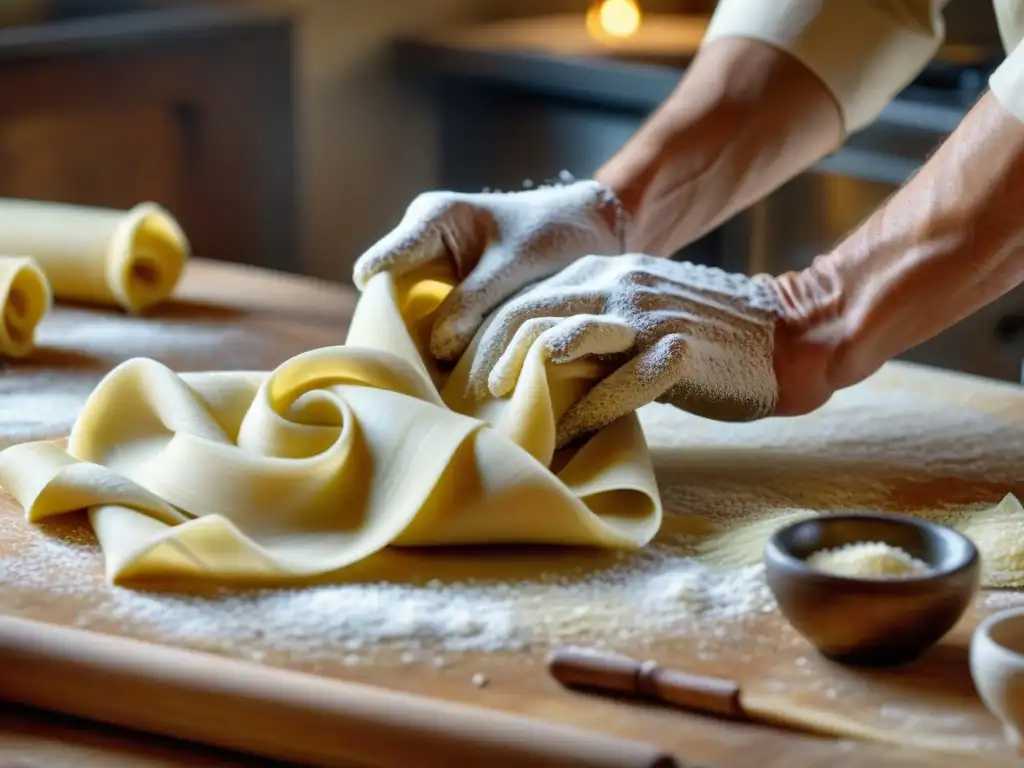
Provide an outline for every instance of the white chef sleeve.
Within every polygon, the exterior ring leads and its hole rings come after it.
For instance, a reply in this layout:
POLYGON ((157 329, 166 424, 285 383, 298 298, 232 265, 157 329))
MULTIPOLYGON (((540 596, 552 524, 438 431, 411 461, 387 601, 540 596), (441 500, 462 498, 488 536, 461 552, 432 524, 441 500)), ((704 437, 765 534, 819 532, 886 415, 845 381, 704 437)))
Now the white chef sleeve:
POLYGON ((740 37, 757 39, 788 52, 805 65, 825 83, 840 106, 847 132, 853 132, 871 123, 891 100, 916 77, 935 54, 943 41, 945 32, 942 10, 949 0, 719 0, 703 42, 725 37, 740 37))
POLYGON ((1024 42, 1021 42, 1012 50, 1004 61, 989 78, 989 86, 992 93, 1004 108, 1020 120, 1024 122, 1024 42))

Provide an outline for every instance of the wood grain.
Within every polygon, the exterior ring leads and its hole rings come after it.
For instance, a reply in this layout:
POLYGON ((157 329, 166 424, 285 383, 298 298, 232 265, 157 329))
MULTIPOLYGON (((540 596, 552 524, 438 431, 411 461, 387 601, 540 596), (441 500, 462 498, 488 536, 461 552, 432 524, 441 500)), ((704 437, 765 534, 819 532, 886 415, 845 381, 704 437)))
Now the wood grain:
POLYGON ((410 765, 439 768, 455 765, 484 765, 506 768, 672 768, 672 758, 653 746, 520 717, 309 675, 80 630, 0 616, 0 696, 8 700, 140 730, 323 768, 349 764, 380 768, 410 765))
POLYGON ((170 210, 182 210, 184 149, 177 111, 171 107, 145 105, 100 109, 54 109, 12 116, 0 123, 0 167, 5 168, 0 180, 0 196, 44 200, 87 200, 93 205, 118 209, 129 209, 140 200, 156 200, 170 210))
MULTIPOLYGON (((639 740, 660 746, 697 765, 773 768, 796 766, 979 766, 1016 764, 1016 758, 1003 746, 997 723, 980 707, 966 669, 966 641, 973 626, 991 609, 981 599, 951 635, 918 662, 895 672, 868 674, 838 667, 816 657, 775 612, 747 619, 706 659, 701 636, 653 636, 632 654, 690 672, 738 679, 747 691, 786 706, 848 720, 846 726, 885 725, 897 740, 909 731, 946 732, 977 739, 978 749, 954 756, 901 746, 811 737, 774 728, 715 720, 662 708, 566 691, 545 674, 544 652, 463 654, 447 668, 387 661, 351 668, 336 660, 313 664, 270 653, 264 663, 521 714, 639 740), (469 682, 476 672, 491 680, 482 690, 469 682)), ((151 317, 147 332, 115 333, 111 314, 85 307, 58 307, 37 356, 8 368, 0 383, 3 401, 38 405, 0 410, 0 444, 65 435, 75 415, 60 404, 82 398, 109 368, 128 357, 144 353, 179 369, 267 369, 308 348, 341 343, 356 298, 351 290, 305 279, 198 260, 188 270, 178 301, 151 317)), ((815 445, 783 442, 772 451, 744 455, 710 448, 699 455, 677 450, 655 450, 655 466, 668 494, 685 482, 693 485, 741 475, 756 489, 777 492, 798 465, 831 477, 841 468, 871 477, 883 468, 901 478, 891 493, 892 507, 909 508, 938 499, 991 499, 1015 487, 987 480, 991 461, 1017 462, 1024 426, 992 430, 991 443, 970 464, 958 463, 952 448, 962 435, 948 434, 948 423, 938 419, 896 439, 879 429, 881 459, 866 460, 862 448, 839 440, 846 459, 825 456, 815 445), (934 446, 934 460, 925 469, 915 468, 900 457, 923 446, 934 446)), ((17 752, 26 767, 78 764, 122 765, 221 764, 173 746, 29 712, 0 709, 0 756, 17 752)), ((1017 388, 993 385, 966 377, 896 365, 879 374, 877 391, 909 392, 916 398, 934 398, 935 408, 962 408, 984 428, 990 418, 1012 426, 1024 420, 1024 397, 1017 388)), ((64 593, 7 584, 0 586, 0 613, 69 625, 101 595, 87 592, 64 593)), ((9 498, 0 508, 7 536, 0 543, 0 554, 18 546, 30 532, 9 498)), ((115 635, 132 633, 112 617, 101 630, 115 635)), ((215 759, 227 764, 236 758, 220 754, 215 759)))
POLYGON ((188 233, 195 253, 296 272, 300 266, 291 259, 299 250, 293 87, 292 20, 288 13, 248 10, 221 3, 217 8, 182 8, 105 16, 101 23, 87 19, 0 29, 0 92, 0 195, 125 208, 149 199, 170 209, 188 233))

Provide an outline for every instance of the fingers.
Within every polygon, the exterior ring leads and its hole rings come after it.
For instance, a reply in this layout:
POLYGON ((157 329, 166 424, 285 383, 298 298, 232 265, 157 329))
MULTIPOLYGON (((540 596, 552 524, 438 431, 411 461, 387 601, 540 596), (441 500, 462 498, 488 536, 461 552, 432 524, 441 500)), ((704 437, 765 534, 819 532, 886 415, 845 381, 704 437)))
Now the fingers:
POLYGON ((517 331, 488 376, 488 389, 494 397, 503 397, 510 393, 515 386, 530 348, 540 339, 550 360, 561 364, 568 363, 589 355, 609 355, 627 352, 634 343, 635 333, 631 328, 615 319, 594 315, 579 315, 564 319, 557 317, 546 317, 527 320, 517 331))
POLYGON ((362 291, 371 278, 382 272, 390 272, 398 276, 444 256, 446 251, 440 231, 429 222, 418 222, 408 227, 400 226, 380 240, 358 259, 354 267, 353 279, 357 288, 362 291))
POLYGON ((679 379, 689 357, 688 346, 685 337, 674 333, 662 338, 597 384, 563 416, 558 425, 556 439, 558 447, 564 447, 579 438, 592 433, 647 404, 653 402, 679 379))
MULTIPOLYGON (((501 309, 485 330, 476 349, 469 375, 469 387, 472 394, 479 398, 484 398, 489 394, 488 382, 490 374, 501 356, 509 347, 514 337, 523 325, 536 318, 547 318, 562 319, 558 308, 541 302, 518 301, 510 303, 501 309)), ((525 333, 530 333, 529 328, 525 333)))
POLYGON ((610 355, 628 352, 634 345, 637 335, 635 330, 627 324, 614 317, 598 315, 576 315, 561 322, 556 329, 545 336, 545 346, 549 359, 557 363, 568 363, 586 356, 595 355, 610 355))
MULTIPOLYGON (((489 313, 525 286, 543 277, 548 279, 532 288, 530 292, 545 290, 567 291, 587 282, 611 263, 611 257, 584 256, 555 274, 547 278, 549 270, 530 248, 521 243, 501 243, 488 248, 473 271, 448 295, 437 312, 431 338, 431 353, 437 360, 454 361, 463 354, 489 313)), ((567 315, 593 311, 573 305, 571 309, 558 314, 567 315)), ((567 294, 567 301, 573 301, 573 296, 567 294)))
POLYGON ((430 340, 430 350, 435 359, 452 362, 463 354, 486 317, 492 310, 522 287, 511 273, 512 259, 503 257, 500 246, 493 246, 487 250, 477 266, 448 295, 437 310, 430 340))
POLYGON ((562 318, 569 315, 599 311, 601 303, 600 296, 575 293, 549 293, 542 290, 534 290, 502 307, 484 331, 476 350, 469 377, 470 388, 477 397, 485 397, 488 393, 488 383, 489 375, 520 329, 526 322, 535 318, 562 318))
POLYGON ((376 243, 359 258, 354 266, 353 278, 357 288, 362 291, 370 279, 381 272, 390 272, 398 276, 447 255, 447 249, 442 236, 442 220, 451 208, 451 201, 444 197, 433 195, 423 195, 412 203, 398 226, 376 243))
POLYGON ((488 389, 494 397, 503 397, 511 392, 519 377, 526 356, 536 340, 544 333, 558 326, 563 320, 558 317, 543 317, 528 320, 517 330, 509 345, 502 354, 488 376, 488 389))

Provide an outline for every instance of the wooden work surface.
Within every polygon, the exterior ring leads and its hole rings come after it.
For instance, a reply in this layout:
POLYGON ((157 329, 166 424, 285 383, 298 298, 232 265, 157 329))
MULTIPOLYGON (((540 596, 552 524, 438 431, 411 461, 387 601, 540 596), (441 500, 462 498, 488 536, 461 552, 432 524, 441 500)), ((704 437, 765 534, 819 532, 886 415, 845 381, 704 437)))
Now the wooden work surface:
MULTIPOLYGON (((781 704, 845 716, 864 724, 947 735, 978 742, 978 752, 956 756, 896 746, 817 738, 760 726, 726 723, 668 710, 567 693, 547 678, 539 653, 466 654, 449 666, 389 663, 347 668, 338 660, 303 666, 315 672, 522 713, 634 737, 670 747, 688 764, 723 766, 923 766, 1013 765, 996 724, 975 699, 966 666, 966 641, 979 615, 1015 601, 1015 596, 982 596, 958 629, 917 664, 890 674, 861 675, 820 661, 774 612, 759 613, 729 628, 728 636, 708 655, 702 636, 657 637, 637 651, 689 670, 730 675, 761 694, 777 696, 781 704), (469 683, 475 673, 484 673, 491 681, 482 690, 469 683)), ((685 445, 659 446, 660 410, 645 415, 666 507, 685 502, 688 489, 727 482, 814 509, 816 487, 833 502, 841 485, 846 505, 868 504, 913 511, 948 502, 996 501, 1008 491, 1024 493, 1024 482, 1012 482, 1024 460, 1024 395, 1014 387, 899 364, 887 367, 865 388, 809 419, 767 422, 744 431, 707 424, 697 427, 685 445), (911 424, 893 417, 903 401, 932 415, 911 424), (874 398, 889 403, 871 421, 874 398)), ((305 349, 341 343, 355 300, 354 291, 308 280, 197 260, 191 265, 176 302, 147 319, 126 318, 111 311, 61 307, 44 323, 39 352, 30 360, 9 365, 0 380, 0 444, 66 435, 85 396, 104 373, 124 358, 151 356, 179 370, 269 369, 305 349)), ((70 765, 246 765, 246 758, 223 755, 17 709, 0 709, 0 760, 28 768, 70 765)), ((71 625, 91 598, 84 594, 11 584, 0 577, 0 612, 71 625)), ((32 532, 20 519, 20 510, 8 499, 0 507, 4 533, 0 551, 12 552, 32 532)), ((112 620, 100 630, 127 633, 112 620)), ((291 664, 270 654, 265 663, 291 664)))

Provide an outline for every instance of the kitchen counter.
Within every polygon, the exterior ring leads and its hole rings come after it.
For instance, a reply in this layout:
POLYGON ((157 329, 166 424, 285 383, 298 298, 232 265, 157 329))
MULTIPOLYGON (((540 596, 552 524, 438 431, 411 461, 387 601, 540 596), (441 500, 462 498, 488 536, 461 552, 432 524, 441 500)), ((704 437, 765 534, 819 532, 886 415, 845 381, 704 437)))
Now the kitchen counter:
MULTIPOLYGON (((667 513, 664 534, 668 537, 698 498, 698 509, 739 503, 758 494, 781 503, 825 509, 834 503, 899 511, 929 509, 946 502, 994 501, 1010 490, 1024 496, 1018 468, 1024 459, 1024 395, 1013 387, 896 363, 815 415, 799 420, 766 420, 755 425, 724 425, 689 419, 680 426, 666 407, 654 406, 643 419, 667 513)), ((60 304, 41 326, 37 354, 9 365, 0 384, 0 445, 66 435, 85 396, 110 368, 135 355, 151 356, 179 370, 265 370, 308 348, 341 343, 357 296, 352 289, 270 272, 194 260, 174 301, 143 318, 106 310, 60 304)), ((817 738, 785 730, 729 722, 565 691, 548 679, 541 664, 542 644, 520 652, 455 652, 442 666, 431 663, 433 651, 412 662, 382 660, 348 664, 344 633, 311 637, 316 652, 310 657, 270 629, 259 635, 262 662, 643 739, 673 750, 691 766, 789 768, 826 765, 839 768, 877 765, 934 768, 951 764, 949 755, 909 747, 817 738), (470 681, 481 673, 490 683, 480 688, 470 681)), ((890 686, 819 660, 771 607, 706 628, 642 626, 652 645, 627 649, 702 673, 735 676, 764 695, 793 696, 800 707, 869 723, 882 716, 899 741, 901 727, 933 733, 956 729, 987 744, 986 753, 956 756, 958 767, 1014 765, 1001 743, 1001 731, 974 697, 966 671, 965 643, 979 616, 1022 599, 1004 594, 994 604, 985 595, 935 652, 895 675, 890 686)), ((167 634, 145 624, 161 598, 112 589, 104 583, 95 544, 72 524, 37 530, 6 497, 0 505, 1 613, 254 659, 245 649, 252 637, 232 636, 221 646, 208 632, 225 618, 213 604, 209 620, 190 613, 167 634), (67 541, 76 549, 72 565, 60 558, 67 541)), ((266 764, 16 708, 0 708, 0 757, 25 768, 266 764)), ((550 554, 510 553, 532 567, 554 568, 550 554)), ((622 626, 611 620, 608 637, 621 637, 622 626)), ((304 609, 332 611, 329 600, 304 609)), ((317 616, 295 616, 310 627, 317 616)))
MULTIPOLYGON (((310 279, 193 258, 173 301, 139 319, 116 311, 59 304, 40 326, 37 351, 26 359, 8 364, 0 381, 0 447, 27 440, 66 436, 84 399, 103 375, 127 357, 150 356, 180 370, 268 370, 289 356, 313 347, 341 343, 355 302, 355 290, 310 279)), ((218 750, 213 750, 11 705, 0 706, 0 765, 25 768, 175 768, 188 765, 212 768, 271 767, 277 763, 218 750)), ((9 570, 0 569, 0 611, 18 614, 19 590, 9 570)), ((0 554, 11 542, 9 519, 0 514, 0 554)))

